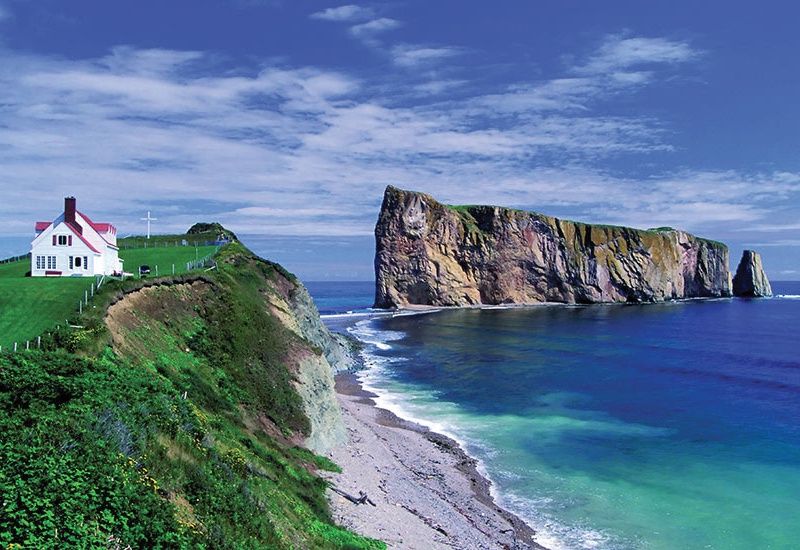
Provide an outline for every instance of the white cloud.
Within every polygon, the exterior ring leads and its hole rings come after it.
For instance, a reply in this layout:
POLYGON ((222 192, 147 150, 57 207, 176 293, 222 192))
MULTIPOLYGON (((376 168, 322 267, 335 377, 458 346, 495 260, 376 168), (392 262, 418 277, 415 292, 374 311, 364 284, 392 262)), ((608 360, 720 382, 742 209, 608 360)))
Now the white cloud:
POLYGON ((405 44, 393 46, 391 53, 393 61, 396 65, 409 68, 414 68, 419 66, 428 64, 458 55, 462 52, 457 48, 447 47, 435 47, 405 44))
POLYGON ((365 20, 373 17, 374 13, 372 9, 352 4, 332 8, 328 8, 310 15, 311 18, 339 22, 352 22, 365 20))
POLYGON ((357 38, 366 44, 375 47, 379 46, 380 42, 376 37, 381 33, 395 29, 401 26, 401 22, 395 19, 383 17, 352 26, 349 30, 351 35, 357 38))
POLYGON ((444 93, 444 92, 467 84, 467 81, 462 79, 435 79, 415 84, 412 89, 421 95, 438 95, 444 93))
POLYGON ((75 193, 88 213, 117 222, 125 233, 137 228, 142 211, 152 208, 161 219, 160 230, 183 230, 199 218, 216 218, 238 231, 269 234, 370 235, 384 185, 391 184, 428 191, 448 202, 503 204, 546 211, 558 207, 588 221, 648 226, 670 225, 705 231, 731 231, 743 224, 766 224, 776 200, 800 196, 800 175, 786 172, 743 174, 732 171, 687 170, 642 181, 595 170, 596 161, 617 153, 667 151, 671 148, 658 121, 626 116, 606 117, 592 110, 592 102, 609 94, 630 92, 642 83, 611 83, 590 74, 515 85, 498 94, 476 92, 465 79, 430 80, 430 75, 359 79, 344 73, 310 67, 267 66, 252 70, 220 69, 214 58, 203 53, 122 47, 99 59, 72 61, 0 51, 0 103, 3 107, 3 125, 0 129, 0 182, 5 200, 0 205, 0 232, 27 232, 35 218, 46 218, 60 209, 59 197, 75 193), (418 98, 414 93, 431 92, 457 85, 465 100, 418 98), (394 96, 409 92, 400 103, 394 96))
POLYGON ((579 74, 590 74, 594 75, 624 72, 634 67, 653 64, 677 64, 693 60, 700 54, 686 42, 668 39, 661 37, 625 37, 621 35, 612 35, 607 37, 596 53, 589 57, 585 64, 574 67, 574 71, 579 74))
POLYGON ((748 226, 741 228, 741 231, 768 232, 800 231, 800 223, 786 223, 784 224, 760 224, 748 226))
POLYGON ((11 17, 11 13, 9 12, 7 8, 2 5, 0 5, 0 21, 2 21, 10 18, 11 17))

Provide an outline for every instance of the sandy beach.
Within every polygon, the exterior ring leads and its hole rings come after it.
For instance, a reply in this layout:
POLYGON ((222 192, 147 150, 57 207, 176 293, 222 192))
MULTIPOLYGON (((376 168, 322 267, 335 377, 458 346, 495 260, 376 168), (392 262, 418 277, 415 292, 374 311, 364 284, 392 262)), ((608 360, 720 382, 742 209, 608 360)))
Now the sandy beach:
POLYGON ((541 549, 533 540, 534 531, 519 518, 496 505, 489 492, 490 482, 477 472, 475 460, 468 456, 454 440, 402 419, 388 411, 375 407, 371 394, 363 390, 354 374, 344 373, 336 377, 336 389, 348 434, 348 444, 335 450, 328 456, 342 467, 342 473, 325 475, 338 491, 327 491, 335 522, 359 533, 385 541, 392 548, 435 549, 439 548, 480 549, 500 548, 541 549), (357 498, 362 490, 372 503, 355 504, 340 492, 357 498))

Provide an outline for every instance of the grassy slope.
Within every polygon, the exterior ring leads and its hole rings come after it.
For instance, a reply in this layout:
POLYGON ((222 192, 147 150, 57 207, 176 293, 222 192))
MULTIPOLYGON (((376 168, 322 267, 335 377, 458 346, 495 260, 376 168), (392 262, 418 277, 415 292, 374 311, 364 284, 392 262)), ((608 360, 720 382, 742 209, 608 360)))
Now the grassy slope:
POLYGON ((186 263, 197 259, 201 259, 215 252, 216 246, 202 246, 195 248, 194 246, 178 247, 171 246, 162 248, 155 247, 124 249, 120 250, 120 258, 124 260, 124 268, 126 272, 137 274, 140 265, 150 265, 152 275, 156 274, 156 266, 158 266, 160 275, 167 275, 172 274, 172 265, 175 264, 175 274, 186 272, 186 263))
MULTIPOLYGON (((29 260, 0 265, 0 345, 5 349, 17 342, 23 347, 26 340, 33 339, 74 314, 80 300, 93 282, 93 278, 29 278, 24 275, 31 269, 29 260)), ((125 260, 125 269, 136 274, 140 265, 150 265, 154 275, 158 265, 160 275, 172 274, 172 264, 175 264, 176 274, 186 273, 186 263, 213 254, 217 247, 212 246, 162 247, 180 241, 180 237, 165 237, 163 241, 158 241, 162 248, 157 247, 124 249, 120 251, 121 258, 125 260)))
POLYGON ((126 283, 112 283, 97 300, 98 308, 89 310, 80 321, 86 329, 56 334, 52 351, 0 356, 0 492, 4 504, 0 516, 0 547, 15 543, 31 548, 104 547, 109 539, 133 547, 262 548, 380 548, 384 546, 332 525, 324 497, 324 482, 314 474, 315 468, 336 466, 288 442, 309 428, 284 358, 299 346, 309 347, 267 312, 262 296, 292 282, 279 266, 256 259, 238 244, 220 250, 217 270, 206 276, 210 282, 155 287, 137 295, 150 294, 126 315, 120 314, 114 331, 118 341, 115 353, 109 345, 111 337, 102 320, 103 308, 126 283))
POLYGON ((57 323, 64 323, 66 319, 72 316, 78 307, 78 303, 89 288, 94 279, 74 278, 26 278, 25 273, 31 269, 29 260, 4 264, 0 264, 0 345, 5 350, 16 341, 23 347, 26 339, 33 339, 43 332, 50 329, 57 323))

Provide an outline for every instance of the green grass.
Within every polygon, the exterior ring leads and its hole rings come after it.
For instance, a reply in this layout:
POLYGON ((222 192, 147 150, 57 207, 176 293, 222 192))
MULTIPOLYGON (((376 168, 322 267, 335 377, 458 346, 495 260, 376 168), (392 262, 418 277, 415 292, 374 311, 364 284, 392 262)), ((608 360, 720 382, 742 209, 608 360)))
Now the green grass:
MULTIPOLYGON (((23 348, 26 340, 31 340, 77 314, 78 303, 94 281, 94 278, 33 278, 24 276, 30 269, 30 260, 0 264, 0 345, 4 350, 12 348, 14 341, 23 348)), ((120 257, 125 260, 125 271, 137 274, 140 265, 149 265, 152 271, 151 276, 155 277, 157 265, 159 275, 171 275, 173 263, 177 274, 186 273, 186 263, 213 254, 216 246, 159 247, 120 250, 120 257)))
POLYGON ((124 260, 124 268, 126 272, 137 274, 140 265, 149 265, 151 269, 151 276, 155 276, 157 266, 159 275, 171 275, 173 263, 175 267, 175 274, 186 273, 186 263, 197 259, 201 259, 215 252, 216 246, 202 246, 198 247, 190 246, 172 246, 163 248, 155 247, 124 249, 120 250, 120 258, 124 260))
POLYGON ((0 264, 0 345, 5 350, 11 349, 15 341, 23 348, 26 340, 31 340, 77 313, 78 303, 95 279, 89 278, 36 278, 24 277, 30 269, 30 260, 25 260, 6 264, 0 264))
MULTIPOLYGON (((76 320, 85 328, 65 330, 48 342, 48 351, 0 355, 0 502, 0 548, 130 547, 137 548, 249 548, 382 549, 386 544, 366 539, 333 524, 325 498, 326 482, 316 474, 317 469, 338 470, 335 464, 291 443, 309 428, 287 359, 301 351, 316 352, 268 311, 264 296, 282 293, 293 281, 278 265, 258 259, 239 244, 231 244, 217 252, 218 269, 201 276, 204 282, 190 288, 180 284, 153 285, 141 299, 129 303, 130 314, 119 316, 113 330, 121 340, 112 352, 110 331, 102 320, 105 307, 124 292, 146 284, 141 281, 111 281, 96 298, 95 305, 76 320)), ((162 282, 198 281, 199 276, 163 277, 162 282)))

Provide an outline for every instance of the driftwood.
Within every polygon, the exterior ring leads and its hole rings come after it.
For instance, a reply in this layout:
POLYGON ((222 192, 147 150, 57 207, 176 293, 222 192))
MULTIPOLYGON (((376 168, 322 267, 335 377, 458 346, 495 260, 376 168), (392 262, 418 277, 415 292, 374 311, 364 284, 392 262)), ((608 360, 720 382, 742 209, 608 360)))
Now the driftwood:
POLYGON ((376 505, 368 496, 364 491, 359 491, 359 496, 357 497, 351 495, 337 488, 338 487, 330 486, 331 490, 342 496, 351 502, 357 505, 369 504, 376 507, 376 505))

